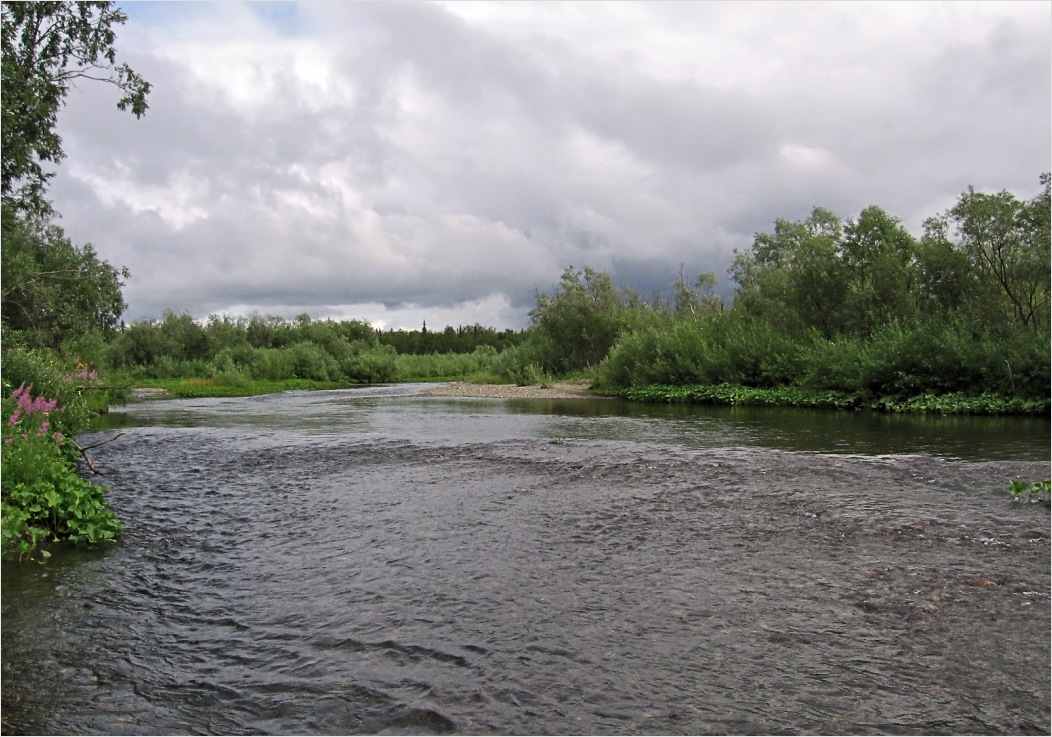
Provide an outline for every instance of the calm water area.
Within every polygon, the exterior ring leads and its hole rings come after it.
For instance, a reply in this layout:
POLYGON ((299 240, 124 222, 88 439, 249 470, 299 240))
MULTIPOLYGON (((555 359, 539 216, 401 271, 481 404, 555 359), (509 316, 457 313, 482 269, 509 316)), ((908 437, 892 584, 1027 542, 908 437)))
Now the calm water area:
POLYGON ((4 562, 2 574, 2 728, 11 734, 1050 734, 1049 507, 1014 503, 1007 492, 1010 480, 1049 478, 1050 426, 1048 419, 906 416, 801 410, 667 407, 611 400, 503 400, 424 396, 425 384, 236 398, 139 401, 110 412, 107 428, 81 438, 84 445, 123 435, 92 452, 126 532, 118 543, 98 549, 58 550, 46 565, 4 562))

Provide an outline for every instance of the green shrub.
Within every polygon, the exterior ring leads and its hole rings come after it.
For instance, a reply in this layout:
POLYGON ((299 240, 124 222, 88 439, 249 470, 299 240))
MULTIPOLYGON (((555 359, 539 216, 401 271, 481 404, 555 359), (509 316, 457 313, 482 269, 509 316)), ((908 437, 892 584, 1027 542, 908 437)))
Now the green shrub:
POLYGON ((105 490, 81 478, 77 473, 73 455, 72 438, 55 429, 53 418, 57 419, 58 401, 32 395, 23 384, 3 400, 2 444, 0 448, 0 479, 2 514, 0 521, 0 543, 4 553, 27 557, 46 539, 67 540, 76 544, 101 542, 114 539, 122 530, 119 521, 104 499, 105 490))
POLYGON ((806 345, 812 340, 810 333, 800 338, 768 322, 749 318, 743 314, 733 313, 713 324, 717 335, 715 353, 724 355, 711 361, 719 369, 710 372, 711 382, 720 381, 739 383, 746 386, 766 388, 798 384, 802 378, 804 362, 803 358, 806 345))
POLYGON ((550 376, 543 367, 544 366, 542 342, 532 338, 517 346, 506 349, 492 358, 490 365, 490 371, 502 381, 523 386, 537 385, 550 382, 550 376))
POLYGON ((234 371, 254 376, 259 369, 259 351, 245 342, 237 345, 223 349, 216 356, 211 363, 213 373, 216 374, 234 371))
POLYGON ((396 375, 398 380, 406 381, 423 380, 446 380, 455 379, 464 380, 493 372, 492 368, 499 354, 496 349, 488 345, 479 345, 471 353, 398 354, 396 360, 397 368, 396 375))
POLYGON ((799 341, 780 332, 767 323, 720 314, 705 318, 675 321, 622 336, 599 368, 598 383, 602 386, 645 386, 653 384, 693 385, 731 383, 763 388, 798 383, 802 369, 804 351, 799 341))
POLYGON ((234 369, 218 372, 211 378, 214 385, 222 387, 243 388, 249 387, 252 383, 252 377, 241 371, 234 369))
POLYGON ((291 356, 293 368, 293 378, 308 379, 318 381, 327 381, 338 373, 338 367, 335 359, 322 348, 314 343, 306 342, 299 342, 286 349, 291 356))
POLYGON ((292 354, 284 348, 257 348, 256 361, 252 370, 253 376, 258 379, 265 379, 275 381, 283 381, 295 378, 295 366, 292 354))
POLYGON ((805 357, 806 370, 802 372, 801 383, 809 388, 845 391, 858 391, 863 384, 863 373, 869 359, 866 344, 862 339, 848 336, 840 336, 833 338, 816 338, 812 343, 805 357))
POLYGON ((379 383, 395 381, 399 376, 398 358, 394 348, 386 345, 370 345, 363 343, 357 343, 355 352, 351 353, 339 362, 338 371, 349 380, 364 383, 379 383))
POLYGON ((80 364, 94 366, 101 370, 107 370, 112 368, 111 353, 110 346, 103 334, 97 331, 82 334, 64 341, 61 350, 61 354, 80 364))
POLYGON ((106 397, 96 389, 97 373, 85 367, 67 369, 52 352, 45 350, 29 350, 21 348, 9 348, 3 352, 3 396, 8 397, 20 386, 28 387, 34 396, 43 396, 55 399, 58 405, 49 413, 48 420, 52 428, 70 438, 90 428, 97 413, 93 407, 105 401, 106 397), (89 404, 89 397, 95 398, 95 402, 89 404))
POLYGON ((653 384, 669 384, 678 385, 707 383, 722 378, 717 351, 712 347, 711 337, 702 322, 681 321, 626 334, 621 337, 598 368, 597 381, 598 386, 643 386, 653 384))
POLYGON ((1022 331, 1003 343, 991 360, 1004 368, 1003 391, 1008 394, 1029 398, 1048 398, 1052 392, 1052 331, 1022 331))

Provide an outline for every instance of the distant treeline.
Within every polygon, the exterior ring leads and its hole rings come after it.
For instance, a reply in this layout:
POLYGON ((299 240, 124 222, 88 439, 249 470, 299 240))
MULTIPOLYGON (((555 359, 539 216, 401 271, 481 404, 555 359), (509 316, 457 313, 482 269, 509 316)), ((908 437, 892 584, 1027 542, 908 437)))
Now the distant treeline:
POLYGON ((437 332, 428 330, 425 323, 421 330, 388 330, 377 333, 380 344, 392 346, 400 354, 415 355, 461 353, 470 353, 483 346, 492 348, 499 352, 519 344, 524 338, 524 332, 507 329, 499 332, 494 329, 476 324, 454 328, 450 325, 437 332))
MULTIPOLYGON (((204 321, 168 312, 160 319, 116 325, 110 299, 96 315, 67 301, 44 302, 44 274, 5 292, 5 346, 56 350, 67 359, 135 379, 192 377, 237 380, 368 382, 461 378, 537 383, 568 375, 586 376, 601 390, 720 386, 793 390, 785 397, 833 391, 837 406, 1048 413, 1050 392, 1050 179, 1043 174, 1040 194, 1027 201, 1007 192, 985 194, 969 189, 949 211, 926 221, 921 238, 909 234, 898 219, 874 206, 847 220, 818 207, 804 221, 777 220, 772 232, 756 234, 752 247, 736 254, 731 273, 737 289, 730 305, 715 294, 716 275, 708 273, 691 280, 682 268, 667 299, 647 299, 595 269, 568 267, 553 292, 539 294, 527 331, 498 331, 478 325, 434 331, 379 331, 363 321, 214 316, 204 321), (961 401, 933 401, 929 397, 953 395, 961 401)), ((753 396, 745 392, 624 392, 637 397, 719 398, 753 396)), ((79 253, 54 230, 48 235, 71 254, 79 253)))
POLYGON ((305 379, 321 381, 366 383, 425 378, 458 377, 489 369, 494 355, 523 341, 524 334, 510 330, 501 331, 476 325, 432 331, 382 331, 361 320, 314 320, 304 314, 291 321, 280 317, 255 315, 248 317, 212 316, 201 322, 188 315, 166 312, 161 319, 137 321, 111 331, 105 339, 100 335, 75 341, 69 346, 98 366, 135 378, 205 378, 241 374, 248 378, 272 380, 305 379))

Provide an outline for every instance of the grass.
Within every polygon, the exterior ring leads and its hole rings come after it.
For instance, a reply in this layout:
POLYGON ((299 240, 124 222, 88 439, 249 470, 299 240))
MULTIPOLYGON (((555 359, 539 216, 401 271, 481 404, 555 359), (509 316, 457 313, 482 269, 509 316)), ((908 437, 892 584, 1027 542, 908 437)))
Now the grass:
POLYGON ((295 379, 278 381, 246 379, 238 381, 225 380, 221 378, 212 378, 137 379, 132 382, 134 388, 145 389, 155 388, 160 389, 173 396, 183 398, 222 397, 241 397, 296 390, 314 390, 347 388, 355 385, 349 382, 325 382, 302 379, 295 379))

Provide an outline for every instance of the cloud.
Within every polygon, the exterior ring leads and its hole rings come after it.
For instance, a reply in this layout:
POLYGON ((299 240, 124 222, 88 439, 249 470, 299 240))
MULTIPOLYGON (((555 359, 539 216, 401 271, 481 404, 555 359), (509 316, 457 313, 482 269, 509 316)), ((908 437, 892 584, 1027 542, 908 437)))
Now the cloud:
POLYGON ((1033 193, 1050 157, 1048 6, 1035 3, 544 3, 520 2, 251 4, 225 3, 132 4, 117 41, 124 57, 155 86, 143 120, 117 112, 107 88, 83 86, 73 92, 59 122, 67 155, 51 192, 72 238, 94 243, 103 258, 131 269, 128 318, 156 317, 166 308, 202 316, 213 312, 354 317, 391 325, 485 324, 525 328, 536 289, 549 289, 568 264, 612 270, 615 280, 648 291, 669 286, 683 263, 690 272, 716 271, 722 278, 734 254, 780 217, 802 218, 817 204, 849 217, 876 203, 917 231, 924 218, 947 208, 968 185, 1033 193))

